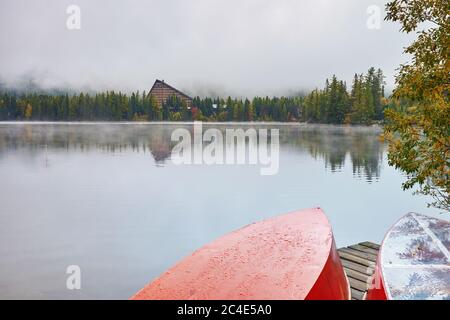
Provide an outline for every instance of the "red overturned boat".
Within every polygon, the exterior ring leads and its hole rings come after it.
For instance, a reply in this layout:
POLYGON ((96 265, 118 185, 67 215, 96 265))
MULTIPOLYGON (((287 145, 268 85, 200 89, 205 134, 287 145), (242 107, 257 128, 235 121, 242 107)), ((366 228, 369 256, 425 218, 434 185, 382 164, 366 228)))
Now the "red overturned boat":
POLYGON ((372 287, 368 292, 367 300, 423 300, 428 299, 439 300, 450 300, 450 222, 415 213, 409 213, 400 219, 387 233, 380 249, 372 287))
POLYGON ((264 300, 268 299, 285 300, 320 299, 350 299, 350 289, 336 249, 331 227, 327 218, 320 208, 315 208, 282 215, 243 227, 206 245, 182 260, 134 295, 131 299, 174 300, 196 299, 213 300, 264 300))

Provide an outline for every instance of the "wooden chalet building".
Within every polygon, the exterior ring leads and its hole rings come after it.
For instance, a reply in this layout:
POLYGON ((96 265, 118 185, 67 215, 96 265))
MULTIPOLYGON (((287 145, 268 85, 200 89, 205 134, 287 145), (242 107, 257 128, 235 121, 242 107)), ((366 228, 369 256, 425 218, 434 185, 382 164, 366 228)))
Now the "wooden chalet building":
POLYGON ((171 96, 175 96, 184 101, 190 110, 193 106, 193 99, 184 93, 164 82, 164 80, 159 80, 157 79, 148 94, 151 95, 156 99, 158 106, 162 106, 165 101, 171 96))

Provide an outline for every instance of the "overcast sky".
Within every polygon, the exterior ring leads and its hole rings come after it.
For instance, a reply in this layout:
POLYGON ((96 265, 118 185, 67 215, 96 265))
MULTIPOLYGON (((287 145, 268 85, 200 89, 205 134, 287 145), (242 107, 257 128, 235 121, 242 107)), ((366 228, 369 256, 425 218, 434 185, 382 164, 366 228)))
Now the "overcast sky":
POLYGON ((354 72, 364 72, 371 66, 385 70, 387 86, 392 87, 396 68, 407 59, 401 51, 412 39, 400 33, 398 24, 381 21, 381 29, 369 29, 366 22, 371 16, 366 12, 370 5, 379 5, 384 19, 384 4, 388 1, 378 0, 164 0, 157 1, 143 0, 0 0, 0 79, 9 84, 31 76, 43 87, 70 87, 76 89, 89 88, 93 90, 118 89, 126 91, 150 89, 155 79, 161 79, 191 94, 274 95, 322 87, 325 79, 334 74, 350 83, 354 72), (69 30, 66 25, 68 17, 66 10, 70 4, 78 5, 81 11, 81 30, 69 30))

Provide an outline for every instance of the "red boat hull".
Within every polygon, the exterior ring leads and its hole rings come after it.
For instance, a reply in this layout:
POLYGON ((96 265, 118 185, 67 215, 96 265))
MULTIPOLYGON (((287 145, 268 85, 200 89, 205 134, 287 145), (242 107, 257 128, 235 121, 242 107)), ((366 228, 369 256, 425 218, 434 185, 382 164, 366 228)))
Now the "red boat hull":
POLYGON ((350 293, 348 282, 342 267, 335 245, 330 224, 321 209, 315 208, 287 214, 252 224, 222 237, 203 247, 181 261, 138 292, 132 299, 166 299, 170 300, 183 299, 225 300, 259 300, 274 299, 278 300, 325 299, 350 299, 350 293))
POLYGON ((381 273, 380 260, 378 256, 377 263, 373 277, 373 279, 371 287, 368 291, 366 296, 366 300, 387 300, 386 291, 383 283, 383 279, 381 273))

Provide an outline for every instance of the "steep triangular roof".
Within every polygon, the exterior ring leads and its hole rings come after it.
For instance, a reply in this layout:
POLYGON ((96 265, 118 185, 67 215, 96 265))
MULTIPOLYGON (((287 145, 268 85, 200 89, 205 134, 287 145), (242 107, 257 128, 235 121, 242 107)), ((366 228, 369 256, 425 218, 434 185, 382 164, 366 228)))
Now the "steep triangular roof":
POLYGON ((155 86, 155 85, 160 84, 161 84, 173 90, 179 94, 183 96, 188 99, 193 100, 191 97, 177 89, 163 81, 158 79, 156 79, 152 87, 149 92, 150 95, 151 93, 151 92, 155 86))

